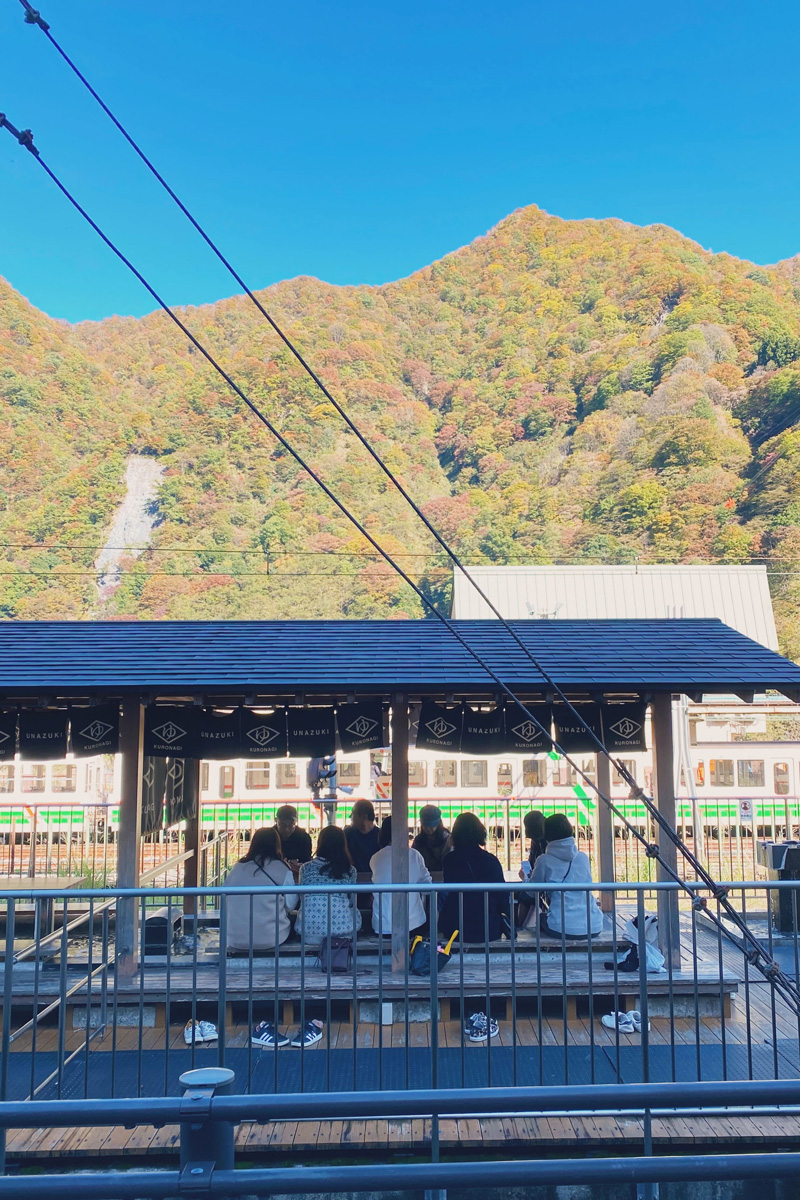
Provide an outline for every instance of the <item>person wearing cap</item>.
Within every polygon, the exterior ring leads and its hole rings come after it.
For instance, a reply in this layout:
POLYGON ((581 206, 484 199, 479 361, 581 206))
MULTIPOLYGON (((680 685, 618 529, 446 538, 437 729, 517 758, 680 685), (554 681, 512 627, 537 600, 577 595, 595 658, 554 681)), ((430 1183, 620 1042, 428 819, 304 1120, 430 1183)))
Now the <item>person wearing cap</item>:
POLYGON ((445 855, 452 849, 450 831, 443 826, 440 809, 433 805, 426 805, 420 811, 420 831, 414 839, 411 847, 420 853, 429 872, 441 872, 443 868, 442 863, 445 855))
POLYGON ((312 841, 310 835, 304 830, 297 827, 298 813, 295 807, 287 804, 280 807, 276 812, 275 829, 279 835, 284 860, 293 872, 297 873, 301 865, 310 861, 312 856, 312 841))

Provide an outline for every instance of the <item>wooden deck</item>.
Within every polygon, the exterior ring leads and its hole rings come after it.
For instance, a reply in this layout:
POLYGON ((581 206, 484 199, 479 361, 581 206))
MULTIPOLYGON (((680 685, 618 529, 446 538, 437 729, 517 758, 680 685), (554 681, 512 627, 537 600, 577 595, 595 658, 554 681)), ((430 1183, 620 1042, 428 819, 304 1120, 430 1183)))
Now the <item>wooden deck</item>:
MULTIPOLYGON (((798 1046, 798 1018, 774 996, 768 983, 752 973, 746 983, 741 955, 732 947, 720 948, 715 936, 698 931, 696 965, 690 958, 691 939, 686 929, 682 975, 721 975, 739 985, 727 1016, 719 1007, 711 1015, 652 1019, 648 1045, 665 1058, 674 1050, 693 1057, 699 1045, 744 1054, 748 1044, 768 1062, 779 1046, 798 1046)), ((644 1139, 641 1119, 584 1113, 580 1116, 525 1116, 442 1120, 439 1127, 442 1153, 503 1154, 534 1157, 551 1152, 574 1153, 591 1141, 593 1148, 641 1154, 644 1139)), ((244 1123, 235 1134, 239 1153, 245 1159, 263 1156, 297 1162, 345 1154, 352 1157, 398 1153, 424 1155, 430 1151, 430 1120, 373 1120, 278 1122, 268 1125, 244 1123)), ((8 1134, 8 1160, 28 1163, 67 1158, 86 1163, 152 1155, 174 1156, 177 1144, 177 1127, 135 1129, 21 1130, 8 1134)), ((800 1147, 800 1116, 731 1115, 703 1117, 681 1116, 657 1118, 653 1123, 653 1143, 677 1149, 772 1147, 788 1150, 800 1147)), ((599 1048, 613 1063, 618 1041, 623 1048, 640 1046, 640 1035, 618 1035, 604 1027, 598 1017, 552 1001, 526 1013, 519 1005, 515 1023, 509 1011, 491 1045, 510 1053, 516 1048, 599 1048)), ((431 1023, 379 1025, 349 1015, 345 1020, 331 1019, 322 1042, 302 1053, 309 1062, 328 1051, 377 1055, 379 1046, 388 1050, 423 1049, 431 1045, 431 1023)), ((121 1027, 92 1042, 89 1053, 93 1059, 115 1053, 185 1051, 182 1021, 151 1028, 121 1027)), ((437 1032, 440 1048, 462 1054, 466 1063, 486 1062, 487 1045, 464 1043, 463 1024, 443 1009, 437 1032)), ((274 1062, 301 1052, 288 1047, 277 1050, 247 1049, 250 1034, 242 1012, 226 1023, 226 1050, 274 1062)), ((565 976, 579 971, 579 956, 570 955, 567 965, 543 963, 539 967, 557 995, 565 976)), ((58 1051, 58 1029, 44 1028, 37 1030, 37 1053, 58 1051)), ((69 1028, 64 1035, 66 1054, 86 1044, 86 1031, 69 1028)), ((218 1062, 217 1045, 195 1047, 195 1066, 218 1062)), ((486 967, 470 962, 467 975, 475 974, 475 996, 485 995, 486 967)), ((233 960, 226 967, 229 988, 235 974, 243 988, 249 969, 233 960)), ((32 1048, 31 1033, 15 1041, 11 1055, 29 1053, 32 1048)), ((147 969, 148 985, 162 986, 164 967, 147 969)), ((212 965, 198 966, 204 987, 212 987, 212 965)), ((490 991, 495 987, 502 964, 491 962, 490 991)), ((261 959, 259 966, 265 984, 275 966, 261 959)), ((455 983, 461 973, 455 961, 441 978, 452 972, 455 983)), ((612 978, 601 964, 594 977, 612 978)), ((133 997, 140 983, 134 979, 127 985, 133 997)), ((194 971, 180 970, 189 983, 194 971)), ((290 1030, 288 1011, 281 1027, 290 1030)), ((628 984, 638 992, 637 975, 628 984)), ((785 1060, 780 1074, 787 1076, 785 1060)))

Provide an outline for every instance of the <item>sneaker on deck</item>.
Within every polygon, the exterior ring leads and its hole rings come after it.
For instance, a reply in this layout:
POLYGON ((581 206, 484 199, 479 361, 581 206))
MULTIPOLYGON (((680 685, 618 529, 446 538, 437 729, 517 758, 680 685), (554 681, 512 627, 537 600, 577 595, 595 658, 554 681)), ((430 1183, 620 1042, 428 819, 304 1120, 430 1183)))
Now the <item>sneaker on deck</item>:
POLYGON ((464 1028, 468 1040, 475 1042, 484 1042, 490 1037, 498 1036, 499 1026, 496 1019, 488 1019, 485 1013, 474 1013, 466 1020, 464 1028))
POLYGON ((295 1048, 308 1047, 315 1044, 321 1040, 323 1035, 323 1031, 321 1026, 312 1020, 307 1022, 298 1031, 291 1040, 290 1045, 295 1048))
POLYGON ((189 1020, 184 1029, 184 1040, 187 1045, 206 1043, 218 1040, 218 1034, 216 1026, 212 1023, 207 1021, 199 1020, 193 1022, 189 1020))
POLYGON ((279 1032, 271 1023, 264 1021, 254 1027, 251 1034, 251 1043, 257 1046, 269 1048, 286 1046, 289 1042, 288 1036, 279 1032))

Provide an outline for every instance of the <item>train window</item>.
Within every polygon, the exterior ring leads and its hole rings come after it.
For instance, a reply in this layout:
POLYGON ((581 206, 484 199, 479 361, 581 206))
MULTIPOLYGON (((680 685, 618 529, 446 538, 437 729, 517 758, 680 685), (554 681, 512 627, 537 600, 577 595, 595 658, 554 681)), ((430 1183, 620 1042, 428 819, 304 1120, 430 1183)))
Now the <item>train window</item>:
POLYGON ((510 795, 512 791, 513 777, 511 763, 499 763, 497 769, 497 789, 498 795, 503 796, 510 795))
POLYGON ((737 760, 738 787, 761 788, 765 787, 765 765, 764 760, 737 760))
POLYGON ((710 782, 712 786, 721 787, 734 787, 734 765, 733 760, 716 760, 712 759, 710 762, 710 782))
POLYGON ((36 765, 28 763, 23 763, 22 772, 21 789, 23 793, 39 793, 45 791, 45 775, 46 769, 44 765, 36 765))
POLYGON ((77 789, 77 767, 73 764, 57 764, 52 767, 52 780, 51 784, 53 793, 58 793, 75 792, 77 789))
POLYGON ((457 782, 457 764, 456 760, 448 759, 443 760, 436 760, 434 765, 435 787, 445 787, 456 786, 457 782))
POLYGON ((523 780, 523 787, 541 787, 546 786, 547 778, 547 759, 527 759, 522 762, 523 780))
POLYGON ((342 762, 338 764, 337 773, 338 780, 348 786, 360 786, 360 763, 354 763, 342 762))
POLYGON ((225 799, 229 799, 233 797, 234 789, 234 768, 231 766, 221 766, 219 772, 219 790, 220 798, 225 799))
POLYGON ((4 765, 0 765, 0 793, 9 793, 14 791, 15 779, 15 768, 14 764, 8 764, 4 765))
POLYGON ((485 760, 464 760, 461 765, 461 783, 462 787, 483 787, 487 786, 488 778, 488 762, 485 760))
MULTIPOLYGON (((619 786, 625 785, 625 780, 614 765, 612 775, 614 785, 619 786)), ((635 764, 634 760, 621 759, 621 761, 624 768, 626 768, 631 775, 635 775, 635 764)))
POLYGON ((297 788, 299 784, 297 768, 297 764, 293 762, 280 762, 276 764, 276 786, 279 788, 297 788))
POLYGON ((573 786, 577 781, 577 775, 574 769, 564 759, 558 762, 557 772, 554 779, 554 785, 563 787, 568 786, 573 786))
POLYGON ((409 761, 408 768, 408 778, 409 786, 427 786, 427 763, 423 761, 409 761))
POLYGON ((270 782, 270 765, 268 761, 250 761, 246 763, 246 772, 245 787, 249 790, 264 789, 269 788, 270 782))
POLYGON ((790 779, 788 762, 779 762, 774 764, 774 790, 776 795, 788 795, 790 779))
POLYGON ((705 785, 705 762, 701 760, 697 762, 695 769, 695 785, 701 787, 705 785))
POLYGON ((210 764, 204 761, 201 765, 201 790, 207 791, 209 787, 209 772, 210 764))

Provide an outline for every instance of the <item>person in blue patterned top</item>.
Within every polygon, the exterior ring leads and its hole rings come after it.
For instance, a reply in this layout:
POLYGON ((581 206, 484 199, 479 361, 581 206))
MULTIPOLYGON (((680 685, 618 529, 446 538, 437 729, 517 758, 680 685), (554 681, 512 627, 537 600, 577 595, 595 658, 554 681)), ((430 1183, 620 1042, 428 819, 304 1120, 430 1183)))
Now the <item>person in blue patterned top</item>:
POLYGON ((296 926, 309 947, 327 935, 355 937, 361 926, 361 914, 355 905, 355 894, 344 891, 341 885, 356 883, 356 870, 352 863, 343 830, 335 826, 326 826, 319 834, 315 856, 300 868, 299 886, 319 886, 320 894, 306 894, 302 898, 296 926), (329 893, 321 889, 332 889, 329 893))

